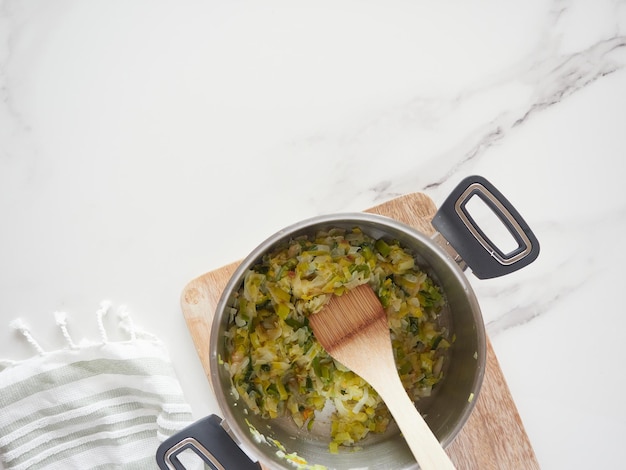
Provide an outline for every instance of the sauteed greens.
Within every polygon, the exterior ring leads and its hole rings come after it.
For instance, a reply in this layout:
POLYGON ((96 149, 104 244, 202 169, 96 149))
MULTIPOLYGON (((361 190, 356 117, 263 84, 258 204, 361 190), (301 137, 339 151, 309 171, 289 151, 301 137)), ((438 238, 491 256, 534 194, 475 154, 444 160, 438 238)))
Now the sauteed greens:
POLYGON ((334 406, 330 429, 330 452, 337 452, 340 446, 352 446, 371 432, 384 432, 392 418, 378 394, 364 380, 332 359, 317 341, 308 325, 308 316, 320 310, 332 295, 339 295, 363 283, 370 283, 387 312, 398 372, 407 391, 414 400, 430 395, 433 386, 442 379, 446 352, 451 344, 447 329, 439 324, 438 317, 445 301, 440 289, 427 274, 417 266, 412 255, 397 242, 369 237, 357 228, 350 230, 334 229, 319 232, 313 237, 299 237, 268 254, 247 272, 242 286, 235 296, 229 312, 229 328, 226 334, 226 356, 224 364, 231 376, 234 394, 241 398, 252 412, 269 419, 289 415, 298 426, 312 428, 316 414, 329 403, 334 406))

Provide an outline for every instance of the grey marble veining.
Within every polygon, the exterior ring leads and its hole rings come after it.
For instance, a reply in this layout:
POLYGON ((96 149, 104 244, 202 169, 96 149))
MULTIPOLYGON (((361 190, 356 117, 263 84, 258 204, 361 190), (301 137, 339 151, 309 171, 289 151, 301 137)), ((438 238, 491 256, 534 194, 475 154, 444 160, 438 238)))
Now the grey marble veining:
MULTIPOLYGON (((617 0, 504 3, 495 1, 426 4, 405 2, 318 2, 306 5, 289 2, 146 2, 0 0, 0 325, 19 315, 28 320, 46 349, 64 344, 49 318, 56 309, 68 311, 71 328, 90 334, 91 312, 103 298, 130 305, 136 322, 165 340, 197 418, 218 410, 179 312, 178 297, 185 284, 194 277, 242 257, 273 232, 297 220, 324 213, 360 210, 409 192, 424 191, 439 205, 459 180, 470 174, 482 174, 492 181, 522 213, 539 238, 542 251, 535 264, 503 278, 480 282, 466 271, 480 302, 486 326, 542 468, 618 468, 625 459, 626 405, 622 398, 625 315, 619 298, 626 255, 620 246, 626 235, 626 163, 626 2, 617 0)), ((0 358, 19 359, 31 354, 8 327, 0 330, 0 358)))

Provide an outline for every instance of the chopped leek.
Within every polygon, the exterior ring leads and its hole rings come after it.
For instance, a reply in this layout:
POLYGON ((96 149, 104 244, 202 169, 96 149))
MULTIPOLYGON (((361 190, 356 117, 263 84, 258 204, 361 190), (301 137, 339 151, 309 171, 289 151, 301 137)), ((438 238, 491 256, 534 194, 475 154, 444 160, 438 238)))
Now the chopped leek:
POLYGON ((439 324, 438 317, 445 300, 440 288, 415 264, 415 258, 396 241, 371 238, 356 228, 352 230, 333 229, 319 232, 313 237, 302 236, 264 256, 262 261, 250 268, 231 305, 229 327, 225 336, 227 357, 223 364, 230 375, 234 390, 252 412, 268 419, 289 415, 298 426, 311 428, 317 412, 331 402, 335 409, 331 420, 329 450, 336 453, 341 446, 353 446, 371 432, 384 432, 392 418, 376 391, 361 378, 332 359, 317 341, 308 325, 308 316, 320 310, 333 294, 340 294, 366 282, 376 291, 387 313, 398 372, 407 391, 414 400, 430 395, 432 388, 442 379, 446 354, 453 342, 446 329, 439 324))

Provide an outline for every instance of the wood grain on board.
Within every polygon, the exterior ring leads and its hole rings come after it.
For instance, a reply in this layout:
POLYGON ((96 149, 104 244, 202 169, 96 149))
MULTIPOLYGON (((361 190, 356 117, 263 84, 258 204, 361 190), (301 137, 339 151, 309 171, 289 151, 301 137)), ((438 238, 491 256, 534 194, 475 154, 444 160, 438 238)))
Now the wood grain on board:
MULTIPOLYGON (((465 426, 446 450, 457 468, 471 470, 540 469, 539 465, 489 339, 487 337, 487 360, 484 381, 473 412, 465 426)), ((181 298, 182 311, 205 373, 210 382, 209 344, 211 324, 217 303, 226 284, 240 262, 235 262, 205 274, 193 280, 184 288, 181 298)), ((376 206, 366 211, 390 217, 407 224, 426 234, 433 234, 434 230, 430 222, 437 209, 432 200, 424 193, 411 193, 376 206)))

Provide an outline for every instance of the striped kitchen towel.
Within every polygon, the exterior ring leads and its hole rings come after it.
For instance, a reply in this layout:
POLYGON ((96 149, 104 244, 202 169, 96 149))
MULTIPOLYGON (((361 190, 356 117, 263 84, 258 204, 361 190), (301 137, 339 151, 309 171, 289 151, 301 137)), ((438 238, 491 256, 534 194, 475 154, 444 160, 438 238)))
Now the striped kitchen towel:
POLYGON ((0 458, 5 469, 156 469, 154 454, 160 442, 192 422, 191 409, 185 401, 165 346, 156 337, 135 328, 126 310, 122 308, 120 325, 128 335, 128 341, 109 341, 102 320, 111 305, 104 302, 96 315, 101 337, 98 343, 74 343, 68 331, 65 313, 55 313, 56 321, 68 344, 67 348, 50 352, 43 350, 22 321, 13 324, 39 353, 34 357, 20 362, 2 361, 0 368, 0 458))

